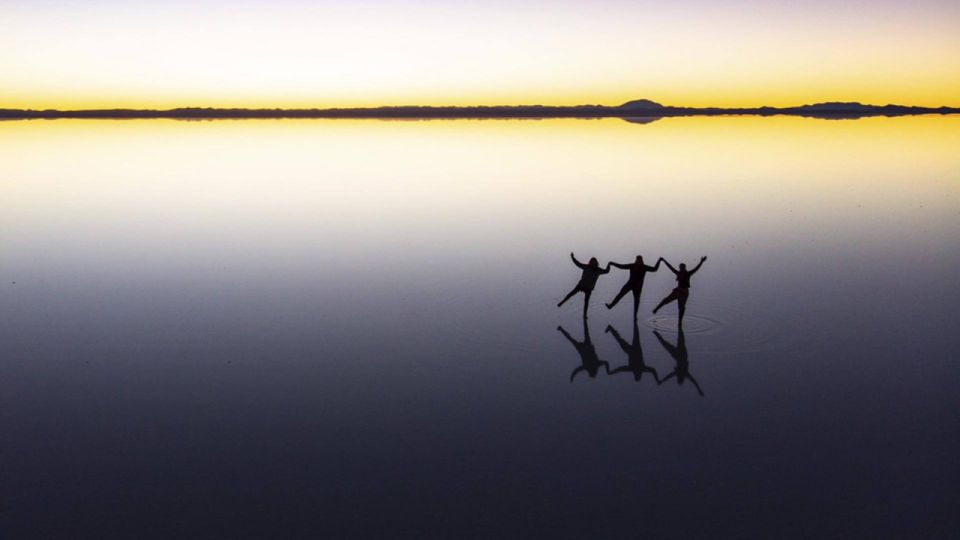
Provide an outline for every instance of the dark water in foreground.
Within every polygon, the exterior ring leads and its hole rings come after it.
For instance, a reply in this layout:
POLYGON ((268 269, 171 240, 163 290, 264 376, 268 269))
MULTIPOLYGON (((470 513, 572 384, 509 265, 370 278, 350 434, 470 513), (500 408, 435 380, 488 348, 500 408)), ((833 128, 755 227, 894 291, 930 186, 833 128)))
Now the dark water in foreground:
MULTIPOLYGON (((958 416, 960 283, 960 119, 955 116, 829 122, 789 118, 667 119, 645 125, 620 121, 254 122, 10 122, 0 124, 0 525, 6 538, 640 537, 659 538, 955 538, 960 532, 960 420, 958 416), (690 263, 710 255, 693 282, 684 337, 692 382, 582 371, 570 379, 581 358, 557 327, 583 340, 578 299, 558 310, 555 304, 578 278, 568 252, 628 263, 636 253, 690 263)), ((637 334, 645 362, 664 379, 677 365, 654 332, 676 345, 675 305, 652 317, 650 310, 674 283, 663 269, 647 277, 637 334)), ((599 357, 615 370, 629 364, 607 325, 632 342, 629 297, 611 312, 604 308, 627 277, 618 270, 600 278, 587 328, 599 357)))

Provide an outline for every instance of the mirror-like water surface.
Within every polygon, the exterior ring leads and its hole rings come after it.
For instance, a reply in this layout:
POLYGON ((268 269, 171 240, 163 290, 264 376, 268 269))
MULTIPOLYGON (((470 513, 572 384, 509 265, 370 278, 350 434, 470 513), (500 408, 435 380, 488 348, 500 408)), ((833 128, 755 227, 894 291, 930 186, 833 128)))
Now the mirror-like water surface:
POLYGON ((854 121, 721 117, 665 119, 649 123, 614 120, 464 121, 72 121, 0 122, 0 516, 10 537, 414 537, 947 538, 957 534, 960 434, 957 415, 960 296, 960 117, 869 118, 854 121), (630 263, 636 254, 691 264, 710 256, 693 280, 682 337, 677 331, 675 305, 649 313, 675 283, 666 268, 646 276, 637 328, 632 327, 630 296, 609 312, 605 307, 628 277, 622 269, 600 277, 584 327, 579 296, 557 310, 556 304, 580 277, 568 253, 630 263))

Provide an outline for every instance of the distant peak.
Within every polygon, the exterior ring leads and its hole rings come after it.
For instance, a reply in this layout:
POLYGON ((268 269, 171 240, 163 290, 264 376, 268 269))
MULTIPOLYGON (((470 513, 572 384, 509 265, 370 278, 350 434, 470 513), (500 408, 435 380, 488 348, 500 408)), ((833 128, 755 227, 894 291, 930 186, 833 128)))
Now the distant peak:
POLYGON ((639 99, 635 100, 629 101, 621 105, 619 108, 624 109, 660 109, 665 107, 661 104, 648 99, 639 99))

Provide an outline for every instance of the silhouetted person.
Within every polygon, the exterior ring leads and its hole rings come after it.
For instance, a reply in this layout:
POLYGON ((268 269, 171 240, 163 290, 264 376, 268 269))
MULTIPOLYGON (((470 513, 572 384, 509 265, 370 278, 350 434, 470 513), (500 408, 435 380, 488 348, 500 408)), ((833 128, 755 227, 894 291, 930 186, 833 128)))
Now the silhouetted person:
POLYGON ((654 329, 654 333, 662 345, 673 358, 676 364, 674 370, 659 382, 663 383, 676 376, 678 385, 682 385, 685 380, 689 379, 696 388, 699 394, 703 396, 704 394, 698 383, 689 372, 689 366, 688 357, 683 330, 680 328, 677 343, 675 347, 669 343, 654 329))
POLYGON ((609 262, 606 268, 600 268, 598 261, 595 257, 591 258, 588 264, 585 265, 577 260, 572 252, 570 256, 575 265, 583 270, 580 280, 574 288, 558 303, 558 308, 578 292, 584 293, 584 298, 583 317, 586 318, 590 297, 600 275, 608 273, 610 270, 609 262))
POLYGON ((626 269, 630 272, 628 281, 623 286, 612 302, 606 304, 607 309, 611 309, 629 292, 633 292, 634 306, 633 318, 636 322, 640 298, 643 286, 645 276, 647 272, 656 272, 660 265, 661 260, 658 260, 655 266, 646 266, 641 255, 637 255, 633 264, 620 264, 612 261, 608 264, 621 269, 626 269))
POLYGON ((586 319, 583 319, 583 326, 584 340, 581 342, 576 341, 562 326, 558 326, 557 330, 561 332, 575 347, 581 358, 581 365, 573 370, 570 377, 571 383, 578 372, 586 371, 592 379, 598 374, 600 367, 604 367, 609 375, 609 366, 608 362, 600 360, 592 343, 586 319))
POLYGON ((628 364, 612 370, 609 374, 624 373, 633 373, 635 380, 639 381, 644 373, 652 373, 657 385, 661 382, 655 369, 646 365, 644 360, 642 348, 640 340, 640 333, 636 320, 634 320, 633 329, 632 343, 627 343, 621 336, 613 326, 609 325, 605 328, 607 333, 612 333, 621 348, 628 356, 628 364))
POLYGON ((679 308, 678 325, 682 326, 686 303, 689 296, 690 281, 690 277, 699 270, 703 263, 707 260, 707 256, 703 256, 697 266, 688 271, 685 264, 681 263, 679 270, 675 268, 667 261, 661 257, 660 260, 664 262, 671 271, 676 275, 677 287, 654 308, 653 313, 657 313, 660 308, 676 299, 679 308))

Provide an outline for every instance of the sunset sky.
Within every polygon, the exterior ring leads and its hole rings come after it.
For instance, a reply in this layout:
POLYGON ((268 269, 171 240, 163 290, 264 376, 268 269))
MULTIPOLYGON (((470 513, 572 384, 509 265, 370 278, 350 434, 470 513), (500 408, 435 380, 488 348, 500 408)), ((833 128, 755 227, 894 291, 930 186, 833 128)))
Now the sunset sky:
POLYGON ((619 103, 640 97, 674 105, 714 106, 793 105, 831 100, 960 107, 960 3, 955 0, 743 1, 678 0, 674 2, 613 0, 439 1, 176 0, 156 3, 142 0, 3 0, 0 10, 0 108, 56 108, 217 106, 230 107, 317 107, 399 105, 548 104, 619 103))

